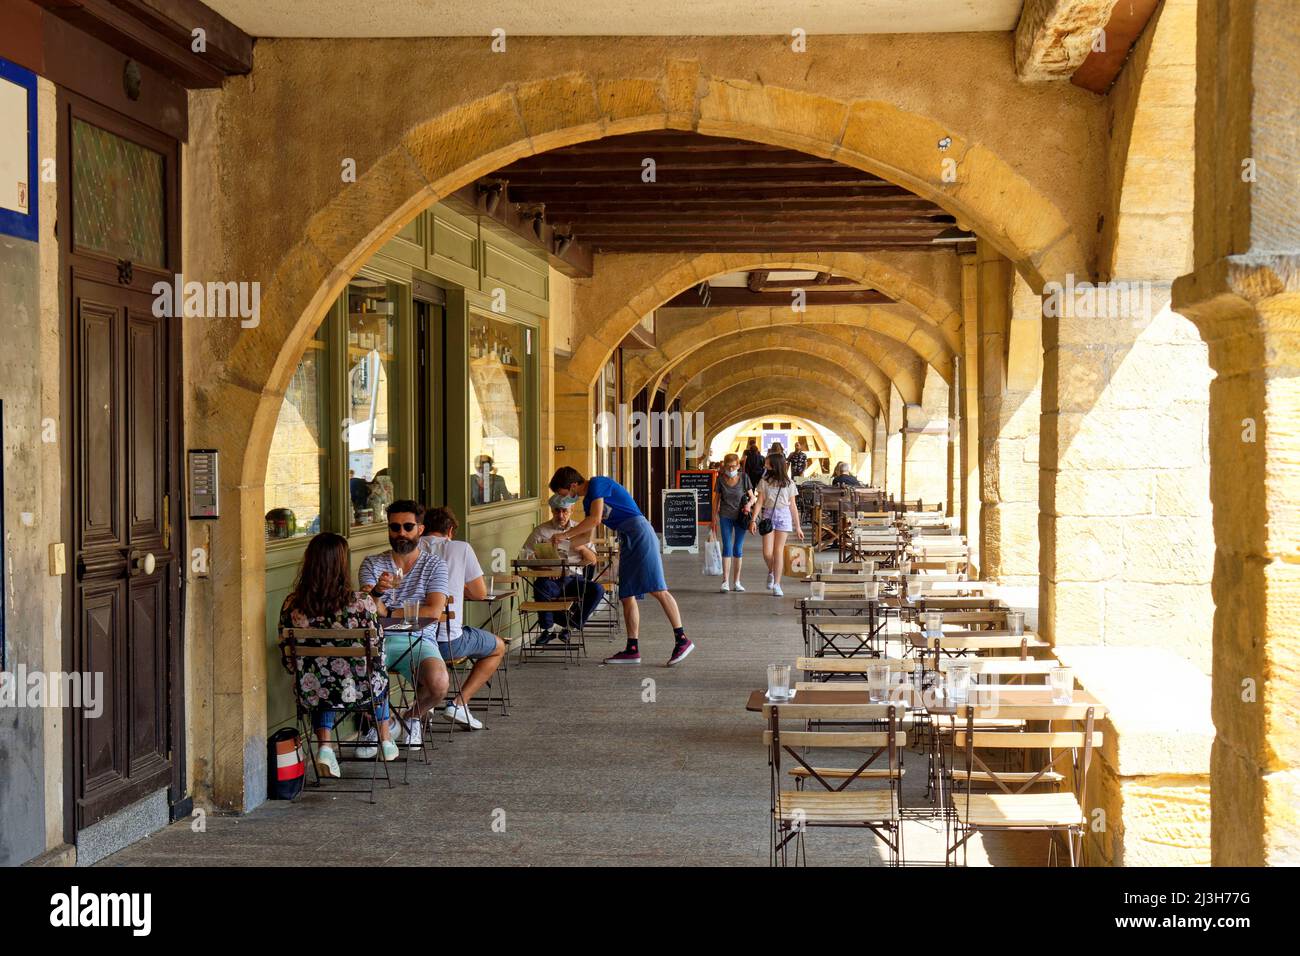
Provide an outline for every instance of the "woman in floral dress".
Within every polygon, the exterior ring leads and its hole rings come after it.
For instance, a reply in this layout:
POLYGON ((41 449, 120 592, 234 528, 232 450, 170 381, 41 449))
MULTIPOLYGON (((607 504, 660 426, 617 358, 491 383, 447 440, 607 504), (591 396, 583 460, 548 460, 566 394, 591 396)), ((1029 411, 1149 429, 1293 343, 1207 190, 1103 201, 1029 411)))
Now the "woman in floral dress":
MULTIPOLYGON (((340 535, 327 532, 316 535, 306 549, 297 582, 281 608, 280 628, 367 629, 372 633, 368 644, 372 652, 368 665, 370 685, 377 702, 378 733, 372 728, 364 732, 362 741, 373 745, 357 747, 357 755, 368 760, 382 750, 384 760, 395 760, 399 752, 389 730, 388 684, 377 608, 371 596, 351 588, 348 542, 340 535)), ((318 739, 317 768, 321 776, 340 777, 331 734, 339 712, 336 708, 354 705, 363 694, 357 684, 368 666, 357 658, 298 657, 297 685, 301 700, 313 709, 313 725, 318 739)), ((281 658, 287 670, 292 666, 287 655, 281 658)))

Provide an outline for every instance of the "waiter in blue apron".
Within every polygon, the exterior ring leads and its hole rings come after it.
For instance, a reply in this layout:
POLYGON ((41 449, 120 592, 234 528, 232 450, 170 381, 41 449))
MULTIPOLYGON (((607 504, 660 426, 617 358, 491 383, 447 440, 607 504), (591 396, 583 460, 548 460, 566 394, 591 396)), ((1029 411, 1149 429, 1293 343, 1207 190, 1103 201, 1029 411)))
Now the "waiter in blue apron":
POLYGON ((618 586, 627 632, 627 645, 625 650, 606 659, 606 664, 640 664, 641 658, 639 648, 639 599, 648 593, 658 601, 673 629, 676 644, 666 666, 675 666, 694 650, 694 644, 686 637, 677 603, 666 585, 659 549, 658 535, 625 488, 610 477, 598 476, 586 479, 574 468, 566 466, 558 469, 549 483, 550 490, 564 498, 570 507, 582 500, 585 518, 569 531, 556 535, 556 539, 570 540, 587 538, 601 522, 618 534, 620 543, 619 574, 618 586))

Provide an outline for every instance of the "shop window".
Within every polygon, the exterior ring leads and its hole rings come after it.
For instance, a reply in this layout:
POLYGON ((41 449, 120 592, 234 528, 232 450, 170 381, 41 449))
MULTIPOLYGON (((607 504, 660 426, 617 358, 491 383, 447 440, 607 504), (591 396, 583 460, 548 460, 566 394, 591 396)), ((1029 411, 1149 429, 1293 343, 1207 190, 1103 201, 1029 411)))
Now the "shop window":
POLYGON ((348 463, 350 525, 354 528, 385 523, 388 505, 393 499, 398 450, 395 443, 400 417, 397 381, 397 289, 383 281, 359 277, 347 289, 347 356, 345 441, 348 463))
POLYGON ((528 419, 532 373, 532 331, 523 325, 492 319, 471 313, 469 323, 469 407, 470 501, 473 506, 533 496, 534 492, 530 475, 528 435, 528 419))
POLYGON ((323 432, 326 355, 323 342, 318 338, 310 342, 289 384, 275 425, 268 462, 265 488, 267 540, 273 540, 310 536, 322 530, 323 494, 327 449, 323 432))

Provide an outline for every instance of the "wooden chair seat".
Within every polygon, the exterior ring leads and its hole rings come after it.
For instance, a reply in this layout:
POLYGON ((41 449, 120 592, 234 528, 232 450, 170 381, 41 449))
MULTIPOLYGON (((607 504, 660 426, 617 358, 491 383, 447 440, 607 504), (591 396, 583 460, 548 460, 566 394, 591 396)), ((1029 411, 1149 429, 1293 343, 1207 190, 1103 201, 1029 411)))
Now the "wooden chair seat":
MULTIPOLYGON (((1032 780, 1036 783, 1057 784, 1065 780, 1064 775, 1055 771, 1047 771, 1037 775, 1033 772, 1011 772, 1001 771, 997 772, 995 780, 993 775, 987 772, 972 770, 969 778, 976 783, 995 784, 999 780, 1008 785, 1022 785, 1032 780)), ((960 776, 964 778, 966 774, 959 772, 960 776)))
MULTIPOLYGON (((855 768, 815 768, 816 774, 825 779, 844 779, 856 776, 860 779, 891 779, 895 776, 900 777, 905 775, 907 769, 900 767, 893 775, 888 768, 869 768, 856 774, 855 768)), ((805 767, 794 767, 788 771, 789 775, 795 778, 804 779, 812 778, 813 774, 805 767)))
POLYGON ((781 791, 778 796, 776 811, 778 819, 789 822, 802 821, 808 824, 850 823, 858 822, 896 820, 898 815, 890 790, 854 790, 837 792, 804 790, 800 791, 781 791))
POLYGON ((519 610, 529 612, 548 612, 567 611, 575 602, 575 600, 559 601, 529 601, 521 602, 519 610))
MULTIPOLYGON (((974 730, 1021 730, 1025 727, 1026 721, 1020 718, 974 718, 974 730)), ((950 732, 954 729, 941 723, 936 725, 936 729, 941 733, 950 732)), ((960 733, 964 729, 964 725, 956 728, 956 732, 960 733)))
POLYGON ((1082 826, 1086 823, 1083 810, 1073 793, 1059 793, 1005 794, 983 794, 971 795, 968 800, 964 794, 954 794, 953 801, 957 819, 964 825, 979 827, 1059 827, 1082 826))

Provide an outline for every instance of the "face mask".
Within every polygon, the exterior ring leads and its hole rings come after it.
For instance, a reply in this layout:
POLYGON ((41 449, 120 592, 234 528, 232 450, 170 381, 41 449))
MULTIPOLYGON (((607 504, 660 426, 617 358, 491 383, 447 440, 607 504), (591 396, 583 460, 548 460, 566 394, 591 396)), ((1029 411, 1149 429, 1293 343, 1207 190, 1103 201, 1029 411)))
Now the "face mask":
POLYGON ((562 499, 566 507, 571 507, 576 504, 580 500, 576 497, 570 496, 566 496, 562 499))
POLYGON ((728 468, 725 474, 729 477, 735 477, 738 473, 738 469, 734 468, 728 468))

